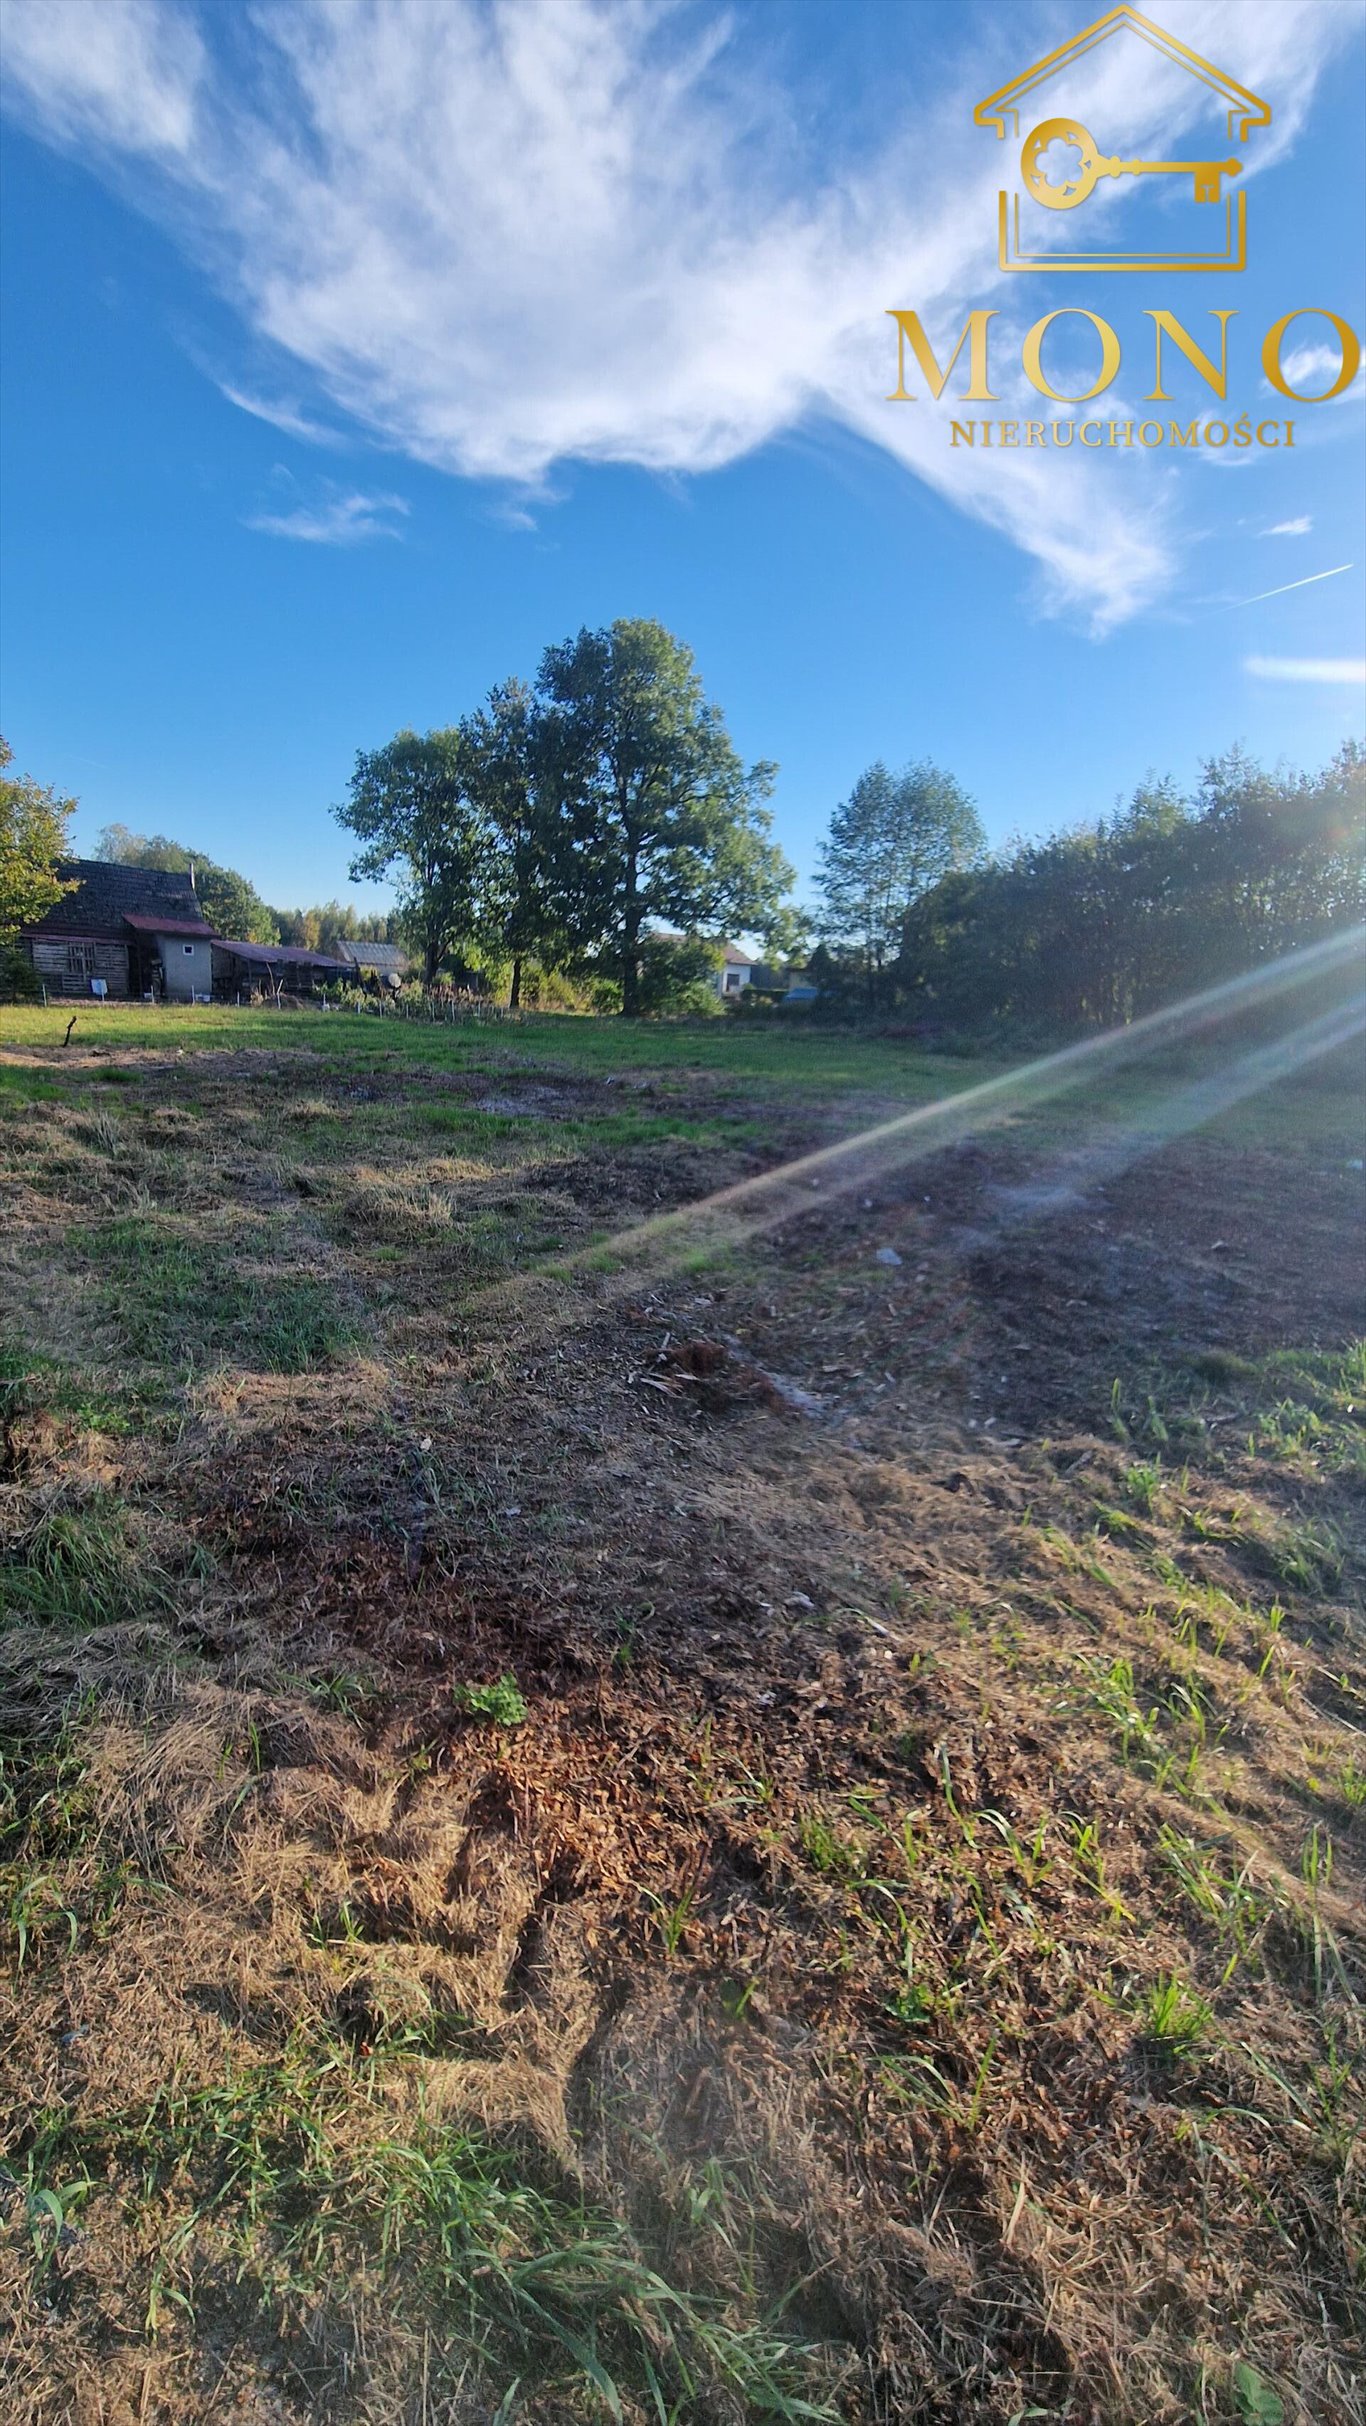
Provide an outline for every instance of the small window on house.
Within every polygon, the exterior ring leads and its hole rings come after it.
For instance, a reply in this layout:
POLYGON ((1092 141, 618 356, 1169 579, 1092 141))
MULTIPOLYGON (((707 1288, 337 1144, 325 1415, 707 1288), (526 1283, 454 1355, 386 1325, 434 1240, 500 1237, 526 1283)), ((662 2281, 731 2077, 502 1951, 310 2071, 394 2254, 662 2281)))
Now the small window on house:
POLYGON ((195 948, 193 942, 185 942, 183 945, 183 951, 186 956, 192 956, 195 948))
POLYGON ((93 942, 72 941, 68 943, 66 953, 66 965, 68 974, 87 976, 95 971, 95 947, 93 942))

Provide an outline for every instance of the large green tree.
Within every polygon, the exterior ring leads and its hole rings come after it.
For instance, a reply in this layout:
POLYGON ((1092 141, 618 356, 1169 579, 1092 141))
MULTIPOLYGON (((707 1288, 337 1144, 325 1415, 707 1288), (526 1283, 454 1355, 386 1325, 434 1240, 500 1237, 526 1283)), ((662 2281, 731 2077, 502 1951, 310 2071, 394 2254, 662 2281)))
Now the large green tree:
POLYGON ((570 829, 565 808, 566 763, 555 710, 538 701, 528 685, 514 678, 492 689, 485 706, 461 722, 464 777, 472 809, 484 822, 487 847, 479 939, 510 964, 509 1007, 520 1005, 524 967, 530 959, 551 970, 564 965, 572 953, 574 890, 570 829))
POLYGON ((27 777, 10 776, 13 752, 0 735, 0 940, 11 938, 22 927, 44 916, 71 888, 58 874, 58 862, 69 853, 68 825, 77 803, 27 777))
POLYGON ((105 827, 97 839, 96 857, 119 864, 177 873, 194 872, 195 889, 203 916, 221 936, 233 939, 271 944, 280 941, 277 917, 245 876, 212 860, 208 855, 164 835, 142 835, 117 822, 105 827))
POLYGON ((776 770, 765 762, 746 768, 731 743, 720 709, 707 700, 690 651, 656 621, 620 620, 545 651, 537 682, 543 707, 553 713, 559 792, 572 833, 572 923, 579 941, 596 952, 600 966, 620 976, 624 1014, 640 1013, 642 937, 659 922, 691 932, 721 928, 765 934, 793 874, 769 837, 770 818, 764 806, 776 770))
POLYGON ((973 801, 954 777, 926 759, 895 773, 877 761, 860 776, 850 795, 833 813, 828 839, 821 848, 819 881, 824 905, 823 928, 829 940, 857 956, 870 1005, 879 1003, 887 989, 889 971, 900 955, 907 916, 913 905, 948 873, 971 863, 985 848, 985 836, 973 801))
POLYGON ((385 878, 397 870, 400 914, 407 934, 421 953, 426 982, 432 983, 452 946, 480 937, 486 927, 488 882, 494 857, 487 822, 472 796, 468 744, 458 728, 444 728, 421 735, 406 729, 377 751, 358 753, 347 799, 332 812, 361 844, 350 866, 351 879, 385 878))

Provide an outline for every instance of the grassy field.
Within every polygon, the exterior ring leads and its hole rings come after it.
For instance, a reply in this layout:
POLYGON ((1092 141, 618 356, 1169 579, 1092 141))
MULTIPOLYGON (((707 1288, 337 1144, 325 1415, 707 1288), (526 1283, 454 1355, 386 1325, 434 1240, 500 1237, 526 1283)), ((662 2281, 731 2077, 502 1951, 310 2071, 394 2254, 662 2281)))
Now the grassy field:
POLYGON ((144 1010, 0 1012, 0 2363, 6 2416, 33 2426, 812 2420, 990 2426, 1313 2426, 1366 2419, 1361 1980, 1366 1832, 1366 1346, 1360 1342, 1361 1085, 1338 1060, 1253 1092, 1246 1038, 1022 1079, 899 1041, 721 1021, 683 1028, 567 1019, 456 1028, 311 1013, 144 1010))

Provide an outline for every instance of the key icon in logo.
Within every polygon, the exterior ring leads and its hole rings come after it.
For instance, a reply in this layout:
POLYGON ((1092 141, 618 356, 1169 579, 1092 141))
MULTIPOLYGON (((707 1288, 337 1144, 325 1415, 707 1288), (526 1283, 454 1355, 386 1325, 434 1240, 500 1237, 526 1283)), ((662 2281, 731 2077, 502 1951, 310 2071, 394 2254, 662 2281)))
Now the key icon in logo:
POLYGON ((1079 121, 1055 117, 1041 123, 1024 142, 1020 168, 1027 189, 1036 201, 1053 210, 1071 210, 1087 199, 1100 179, 1153 174, 1189 174, 1193 176, 1195 202, 1219 202, 1223 178, 1241 174, 1241 163, 1234 158, 1219 162, 1126 160, 1100 154, 1092 136, 1079 121), (1044 160, 1053 143, 1079 155, 1079 167, 1053 181, 1044 160))

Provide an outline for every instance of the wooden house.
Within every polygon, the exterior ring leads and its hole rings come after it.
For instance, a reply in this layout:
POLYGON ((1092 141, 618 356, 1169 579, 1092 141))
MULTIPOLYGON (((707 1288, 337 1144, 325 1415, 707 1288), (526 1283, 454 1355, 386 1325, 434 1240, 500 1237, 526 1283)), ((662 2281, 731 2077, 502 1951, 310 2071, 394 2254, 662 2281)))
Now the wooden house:
POLYGON ((211 927, 201 914, 192 872, 170 872, 80 859, 61 862, 57 873, 71 888, 42 918, 21 931, 19 942, 49 994, 117 999, 162 998, 186 1003, 211 996, 211 927))

